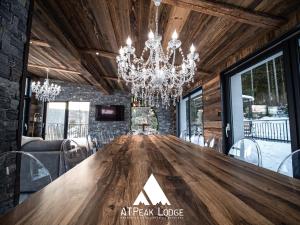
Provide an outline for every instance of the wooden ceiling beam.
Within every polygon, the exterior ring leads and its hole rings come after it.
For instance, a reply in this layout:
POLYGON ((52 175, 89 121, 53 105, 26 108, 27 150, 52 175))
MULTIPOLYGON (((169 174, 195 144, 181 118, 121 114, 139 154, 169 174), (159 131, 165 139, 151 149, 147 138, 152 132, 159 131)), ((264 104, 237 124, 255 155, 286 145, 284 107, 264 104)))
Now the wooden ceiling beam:
POLYGON ((95 49, 80 49, 81 50, 78 50, 84 54, 89 54, 91 55, 105 57, 110 59, 114 59, 116 58, 118 54, 116 53, 106 51, 95 49))
POLYGON ((168 41, 171 40, 172 35, 175 30, 180 34, 180 33, 190 14, 191 10, 186 8, 176 7, 172 7, 170 14, 169 20, 167 24, 166 31, 165 29, 163 44, 163 48, 166 49, 168 44, 168 41))
POLYGON ((259 27, 271 29, 277 28, 281 26, 285 22, 284 18, 272 16, 267 14, 257 12, 240 7, 231 4, 212 1, 204 0, 163 0, 163 3, 195 11, 214 16, 219 17, 225 17, 243 23, 253 25, 259 27))
POLYGON ((72 70, 60 68, 45 66, 46 65, 41 65, 33 64, 29 63, 28 66, 29 67, 43 69, 47 70, 48 68, 50 72, 51 70, 54 71, 65 73, 76 74, 81 74, 80 72, 72 70))
POLYGON ((111 80, 119 82, 126 82, 124 80, 120 78, 121 79, 117 78, 119 77, 107 76, 102 77, 109 80, 111 80))
MULTIPOLYGON (((29 63, 28 66, 28 67, 42 69, 46 70, 49 69, 49 71, 54 71, 58 72, 67 73, 73 74, 82 75, 80 72, 72 70, 61 68, 45 66, 46 65, 41 65, 33 64, 29 63)), ((120 79, 117 78, 119 77, 109 76, 101 76, 101 78, 109 80, 111 80, 119 82, 119 81, 121 82, 125 82, 124 80, 120 79)))
POLYGON ((30 45, 34 46, 47 47, 47 48, 51 47, 49 43, 46 41, 35 39, 30 39, 30 45))

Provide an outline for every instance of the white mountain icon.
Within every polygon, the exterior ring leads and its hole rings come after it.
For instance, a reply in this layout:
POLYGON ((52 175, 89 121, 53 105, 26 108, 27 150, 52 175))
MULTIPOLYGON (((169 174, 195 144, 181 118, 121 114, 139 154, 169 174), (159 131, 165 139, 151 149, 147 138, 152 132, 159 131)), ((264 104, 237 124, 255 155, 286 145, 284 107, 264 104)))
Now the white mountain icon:
POLYGON ((169 201, 161 188, 159 184, 155 178, 153 174, 151 174, 151 175, 147 181, 143 189, 139 194, 134 202, 133 206, 134 205, 139 205, 140 203, 146 205, 151 205, 149 204, 156 205, 160 203, 164 205, 171 205, 169 201), (146 196, 147 196, 150 201, 150 203, 147 199, 146 196), (145 194, 143 192, 144 190, 145 194))

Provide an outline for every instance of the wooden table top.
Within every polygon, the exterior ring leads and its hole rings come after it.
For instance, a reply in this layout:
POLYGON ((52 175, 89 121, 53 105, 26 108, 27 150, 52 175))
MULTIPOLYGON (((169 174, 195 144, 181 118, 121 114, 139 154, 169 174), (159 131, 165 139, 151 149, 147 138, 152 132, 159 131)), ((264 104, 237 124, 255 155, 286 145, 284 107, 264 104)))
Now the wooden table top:
POLYGON ((39 192, 34 194, 26 201, 5 215, 0 218, 0 224, 11 225, 23 224, 34 225, 67 225, 71 224, 82 225, 105 225, 126 224, 131 225, 144 224, 158 225, 175 224, 197 225, 208 224, 263 224, 300 224, 300 181, 233 159, 209 149, 202 148, 183 141, 173 136, 122 136, 59 178, 39 192), (170 205, 133 206, 138 195, 142 194, 149 203, 155 203, 155 196, 161 197, 161 192, 154 187, 145 184, 152 173, 170 204, 170 205), (131 209, 141 209, 142 214, 128 214, 131 209), (154 215, 144 213, 153 209, 154 215), (160 214, 156 213, 161 209, 160 214))

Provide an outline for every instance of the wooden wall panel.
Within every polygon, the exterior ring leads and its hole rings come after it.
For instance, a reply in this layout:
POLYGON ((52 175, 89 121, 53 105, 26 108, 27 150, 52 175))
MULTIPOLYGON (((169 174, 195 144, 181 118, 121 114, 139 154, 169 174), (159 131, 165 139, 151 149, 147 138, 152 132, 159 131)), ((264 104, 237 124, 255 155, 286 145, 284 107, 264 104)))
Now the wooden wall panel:
POLYGON ((203 104, 204 110, 203 114, 204 132, 204 136, 205 140, 210 140, 208 139, 215 138, 216 140, 216 146, 217 148, 221 148, 221 140, 222 132, 221 125, 222 127, 221 116, 221 100, 220 85, 220 81, 219 74, 215 74, 213 78, 207 81, 204 81, 202 88, 203 88, 203 104))

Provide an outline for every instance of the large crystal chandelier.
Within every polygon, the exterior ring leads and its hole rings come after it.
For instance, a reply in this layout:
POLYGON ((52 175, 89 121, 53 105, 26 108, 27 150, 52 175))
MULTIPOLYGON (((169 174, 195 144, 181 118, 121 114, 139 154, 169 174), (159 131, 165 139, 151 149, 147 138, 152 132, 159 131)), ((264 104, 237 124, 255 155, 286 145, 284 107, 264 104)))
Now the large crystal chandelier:
POLYGON ((41 81, 36 82, 32 82, 31 89, 32 87, 32 92, 35 93, 36 99, 43 102, 47 102, 54 101, 56 97, 60 92, 61 91, 61 87, 56 84, 54 85, 52 82, 51 86, 48 77, 49 69, 47 69, 47 76, 42 86, 40 82, 41 81))
POLYGON ((169 106, 172 100, 174 105, 175 105, 182 95, 184 85, 193 81, 196 68, 196 63, 199 59, 199 54, 195 52, 195 48, 193 44, 190 48, 190 52, 185 58, 181 46, 182 42, 178 39, 178 35, 175 30, 169 43, 165 54, 162 45, 162 37, 158 33, 158 9, 161 3, 161 0, 153 0, 156 7, 156 23, 155 34, 151 30, 148 35, 148 39, 145 44, 141 57, 138 58, 135 53, 135 49, 132 45, 132 41, 129 36, 126 42, 126 46, 120 48, 119 55, 117 56, 118 72, 118 77, 125 80, 126 84, 131 86, 131 93, 137 98, 143 99, 146 104, 150 106, 157 106, 161 103, 166 106, 169 106), (182 61, 180 65, 176 65, 176 58, 178 54, 182 61))

